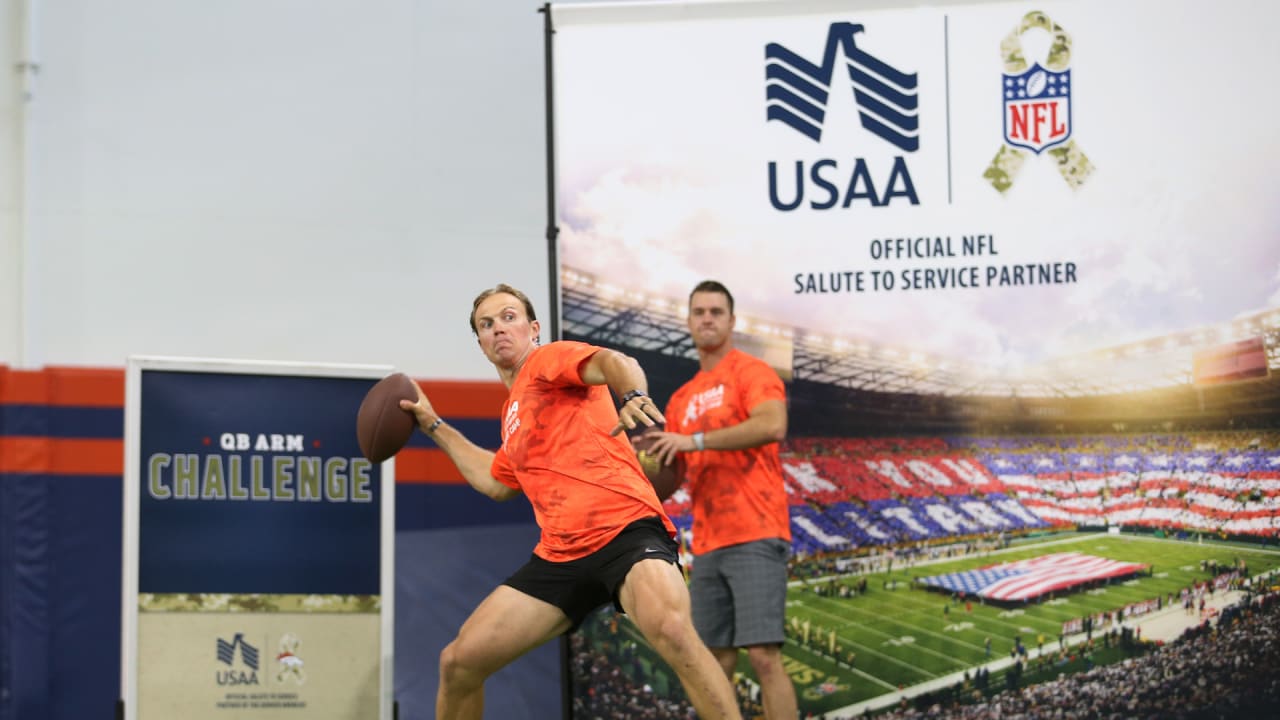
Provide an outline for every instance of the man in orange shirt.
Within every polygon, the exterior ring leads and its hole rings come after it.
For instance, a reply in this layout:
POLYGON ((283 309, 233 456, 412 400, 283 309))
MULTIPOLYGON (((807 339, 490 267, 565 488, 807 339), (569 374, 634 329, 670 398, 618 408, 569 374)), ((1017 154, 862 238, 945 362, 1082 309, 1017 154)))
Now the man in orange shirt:
POLYGON ((677 674, 701 718, 740 718, 732 688, 692 626, 688 591, 678 564, 674 530, 622 431, 665 419, 647 395, 646 375, 632 358, 617 352, 573 341, 538 345, 539 325, 529 298, 510 286, 500 285, 477 296, 469 319, 481 349, 510 391, 502 413, 502 445, 496 453, 479 447, 443 421, 419 386, 417 402, 403 400, 400 407, 415 414, 418 426, 442 448, 474 489, 498 501, 524 493, 532 504, 542 534, 530 560, 480 603, 442 653, 435 717, 439 720, 482 718, 484 679, 530 650, 578 626, 592 610, 610 601, 629 615, 649 642, 677 674), (610 390, 622 397, 624 405, 616 411, 610 390))
POLYGON ((794 720, 797 716, 796 692, 783 666, 781 648, 784 638, 787 567, 791 539, 789 511, 778 448, 787 428, 785 388, 777 373, 765 363, 733 347, 734 302, 727 287, 709 279, 697 285, 690 294, 688 326, 700 358, 700 372, 673 394, 666 408, 666 431, 648 433, 653 438, 647 452, 664 465, 680 461, 693 503, 692 549, 695 555, 692 571, 693 619, 699 633, 730 678, 734 674, 740 649, 744 649, 759 681, 768 720, 794 720))

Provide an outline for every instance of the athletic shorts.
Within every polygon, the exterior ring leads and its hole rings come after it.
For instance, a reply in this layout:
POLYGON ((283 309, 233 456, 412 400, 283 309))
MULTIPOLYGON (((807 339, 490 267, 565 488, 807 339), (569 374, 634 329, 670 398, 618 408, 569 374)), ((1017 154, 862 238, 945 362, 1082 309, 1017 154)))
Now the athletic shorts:
POLYGON ((710 648, 739 648, 756 645, 782 644, 784 640, 785 608, 787 581, 787 561, 790 551, 789 543, 781 539, 771 538, 721 548, 695 557, 691 574, 692 615, 694 624, 704 643, 710 648))
POLYGON ((503 583, 523 593, 552 604, 564 612, 571 622, 568 632, 575 631, 592 611, 611 600, 620 612, 624 612, 618 597, 618 590, 632 567, 642 559, 660 558, 678 566, 678 545, 669 535, 661 520, 655 517, 632 522, 605 546, 588 556, 565 562, 551 562, 535 555, 503 583))

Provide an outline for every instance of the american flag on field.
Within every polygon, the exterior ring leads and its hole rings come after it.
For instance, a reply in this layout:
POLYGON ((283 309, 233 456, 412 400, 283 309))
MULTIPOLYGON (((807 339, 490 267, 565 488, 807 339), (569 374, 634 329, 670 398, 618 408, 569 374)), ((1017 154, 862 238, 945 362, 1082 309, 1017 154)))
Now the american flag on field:
POLYGON ((1011 601, 1031 599, 1053 591, 1073 587, 1096 580, 1132 575, 1148 567, 1144 564, 1123 562, 1079 553, 1057 553, 1019 561, 985 567, 968 571, 922 578, 920 582, 931 586, 1000 601, 1011 601))

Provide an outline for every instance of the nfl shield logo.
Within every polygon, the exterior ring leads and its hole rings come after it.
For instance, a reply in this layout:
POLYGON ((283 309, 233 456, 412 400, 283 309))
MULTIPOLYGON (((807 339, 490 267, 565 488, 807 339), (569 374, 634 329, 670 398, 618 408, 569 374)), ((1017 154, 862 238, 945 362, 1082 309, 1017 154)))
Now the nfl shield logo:
POLYGON ((1030 150, 1037 154, 1067 141, 1071 136, 1070 70, 1056 72, 1045 69, 1037 63, 1025 72, 1015 75, 1004 74, 1002 79, 1004 138, 1009 145, 1030 150))

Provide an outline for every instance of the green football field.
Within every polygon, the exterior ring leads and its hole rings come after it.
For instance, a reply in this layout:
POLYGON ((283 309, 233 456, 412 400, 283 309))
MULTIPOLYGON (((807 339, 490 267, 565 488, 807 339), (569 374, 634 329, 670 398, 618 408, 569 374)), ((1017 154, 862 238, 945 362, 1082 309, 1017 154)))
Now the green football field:
MULTIPOLYGON (((802 713, 822 714, 880 698, 897 700, 899 687, 910 688, 1008 658, 1018 636, 1034 658, 1041 634, 1047 650, 1056 649, 1063 622, 1171 594, 1213 575, 1200 569, 1204 559, 1226 566, 1243 559, 1251 577, 1280 568, 1280 551, 1248 545, 1169 540, 1143 535, 1064 533, 1021 542, 1008 549, 960 559, 925 563, 867 575, 867 593, 847 598, 819 595, 815 587, 856 583, 862 575, 832 576, 792 582, 788 594, 789 637, 784 647, 785 664, 795 686, 802 713), (1077 552, 1152 566, 1153 574, 1026 604, 1006 605, 954 603, 948 594, 912 587, 912 579, 1061 552, 1077 552), (991 638, 991 657, 987 657, 985 639, 991 638), (804 640, 803 626, 808 623, 808 641, 804 640), (849 652, 855 653, 852 668, 848 663, 849 652)), ((593 644, 616 645, 624 639, 637 649, 636 679, 651 686, 660 695, 682 695, 677 682, 630 622, 620 622, 612 633, 602 630, 613 614, 607 607, 583 631, 593 644)), ((743 653, 737 669, 750 680, 752 673, 743 653)))
MULTIPOLYGON (((866 595, 845 598, 822 596, 813 590, 819 585, 856 582, 857 575, 792 583, 788 596, 788 623, 794 627, 808 625, 808 642, 794 630, 785 647, 787 668, 797 688, 801 710, 820 713, 847 706, 1009 656, 1017 636, 1033 654, 1042 634, 1046 646, 1056 646, 1064 621, 1123 607, 1130 603, 1162 597, 1211 576, 1200 569, 1202 559, 1229 565, 1242 558, 1252 576, 1280 567, 1280 553, 1247 546, 1178 541, 1139 536, 1073 533, 1022 545, 977 557, 925 564, 868 575, 866 595), (943 593, 910 587, 912 579, 1053 553, 1072 551, 1153 566, 1151 575, 1033 603, 999 606, 974 602, 970 612, 943 593), (986 656, 985 638, 991 639, 991 657, 986 656), (856 653, 852 668, 847 665, 848 652, 856 653)), ((746 662, 739 669, 749 673, 746 662)))

